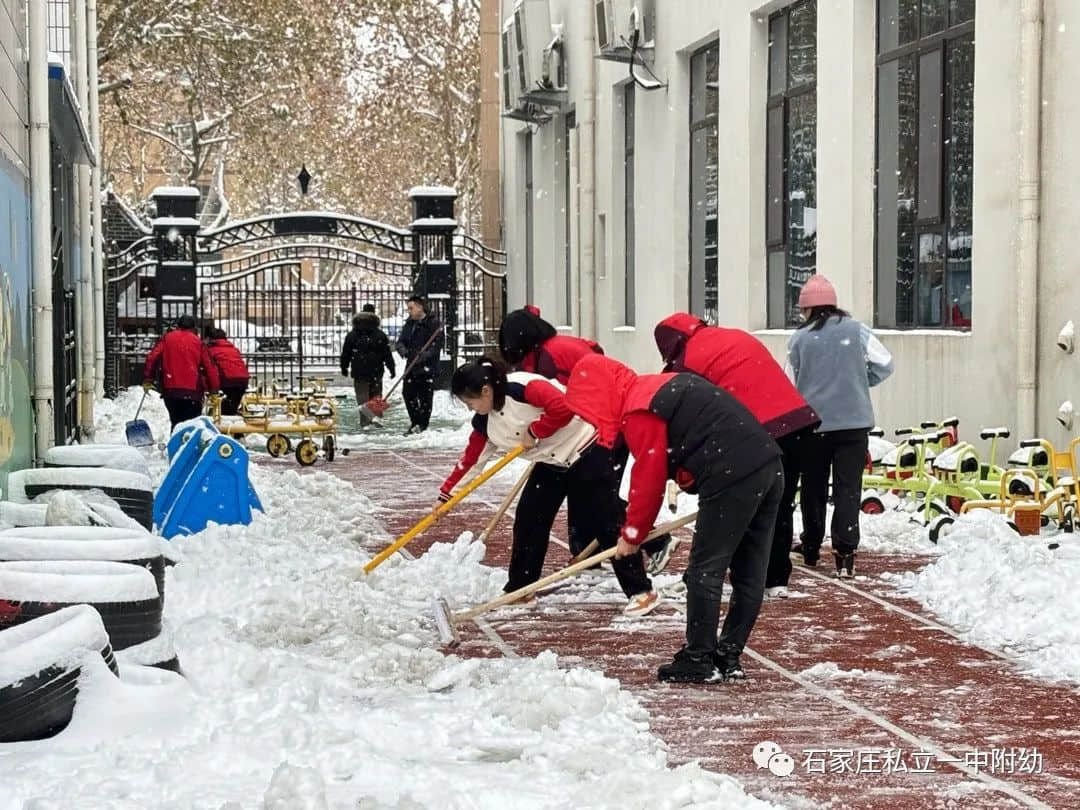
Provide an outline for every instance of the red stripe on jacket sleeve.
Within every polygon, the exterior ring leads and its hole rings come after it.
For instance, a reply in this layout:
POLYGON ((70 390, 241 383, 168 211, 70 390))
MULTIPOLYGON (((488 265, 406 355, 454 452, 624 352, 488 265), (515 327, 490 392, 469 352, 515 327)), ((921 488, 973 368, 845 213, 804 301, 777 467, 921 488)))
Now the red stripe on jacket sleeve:
POLYGON ((440 491, 442 495, 449 496, 455 486, 461 479, 478 461, 488 441, 487 436, 474 429, 461 458, 442 485, 440 491))
POLYGON ((525 399, 528 404, 541 409, 544 413, 529 426, 530 433, 537 439, 548 438, 562 428, 569 424, 573 416, 562 391, 547 381, 541 380, 532 380, 524 388, 525 399))
POLYGON ((635 545, 642 543, 651 529, 663 503, 668 472, 668 448, 666 424, 661 418, 649 412, 642 411, 629 414, 624 420, 622 432, 634 460, 630 482, 629 500, 626 519, 622 533, 623 540, 635 545))

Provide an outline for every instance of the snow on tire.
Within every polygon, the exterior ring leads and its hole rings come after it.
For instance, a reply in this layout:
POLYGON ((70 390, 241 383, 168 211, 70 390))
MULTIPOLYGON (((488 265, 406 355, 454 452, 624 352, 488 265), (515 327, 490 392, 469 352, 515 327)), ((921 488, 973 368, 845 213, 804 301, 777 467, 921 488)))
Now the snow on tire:
POLYGON ((77 604, 0 632, 0 743, 40 739, 54 735, 65 728, 71 719, 75 704, 81 667, 90 656, 101 655, 114 674, 118 671, 106 630, 98 613, 90 606, 77 604))
POLYGON ((150 473, 145 456, 135 448, 120 444, 87 444, 83 445, 65 445, 52 447, 45 453, 44 462, 46 468, 71 467, 108 468, 136 473, 149 477, 150 473))
POLYGON ((14 626, 74 604, 90 604, 101 616, 113 648, 118 651, 149 640, 160 634, 162 619, 162 605, 153 576, 146 569, 126 563, 90 561, 22 561, 18 562, 0 562, 0 628, 14 626))
POLYGON ((174 644, 172 631, 167 622, 163 624, 161 633, 156 637, 140 644, 128 648, 117 653, 118 660, 122 666, 137 665, 148 666, 180 673, 180 664, 174 644))
POLYGON ((45 527, 12 529, 0 531, 0 562, 25 561, 106 561, 130 563, 145 568, 153 575, 159 596, 164 601, 164 575, 165 563, 161 539, 141 530, 121 529, 106 527, 63 526, 59 527, 45 527))
POLYGON ((31 504, 17 503, 10 501, 0 501, 0 524, 7 526, 20 527, 34 527, 46 525, 47 512, 48 508, 46 504, 31 504))
POLYGON ((9 499, 18 503, 29 503, 39 496, 54 490, 100 490, 117 502, 125 514, 139 522, 147 530, 152 529, 153 497, 153 487, 149 478, 141 474, 107 468, 58 467, 20 470, 9 475, 8 480, 9 499))

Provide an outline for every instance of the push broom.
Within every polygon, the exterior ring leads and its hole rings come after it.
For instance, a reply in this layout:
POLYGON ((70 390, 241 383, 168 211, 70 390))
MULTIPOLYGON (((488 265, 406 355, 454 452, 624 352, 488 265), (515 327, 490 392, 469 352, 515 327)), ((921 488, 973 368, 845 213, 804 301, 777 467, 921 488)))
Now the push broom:
MULTIPOLYGON (((516 602, 554 583, 576 575, 600 562, 614 557, 617 547, 612 547, 600 553, 570 565, 531 584, 469 609, 456 613, 452 613, 445 598, 433 599, 432 608, 441 643, 446 646, 456 647, 460 642, 457 632, 457 626, 478 616, 502 606, 516 602)), ((643 542, 647 542, 696 520, 697 511, 676 519, 653 529, 643 542)))
POLYGON ((439 506, 366 564, 363 569, 365 574, 369 573, 413 539, 436 523, 463 499, 492 477, 524 451, 524 447, 518 446, 511 450, 496 463, 464 486, 447 501, 439 506))
POLYGON ((428 339, 414 358, 407 366, 401 377, 394 383, 384 396, 373 396, 365 403, 360 406, 360 411, 362 415, 370 419, 381 418, 389 407, 388 398, 407 376, 433 342, 443 331, 441 324, 428 339))

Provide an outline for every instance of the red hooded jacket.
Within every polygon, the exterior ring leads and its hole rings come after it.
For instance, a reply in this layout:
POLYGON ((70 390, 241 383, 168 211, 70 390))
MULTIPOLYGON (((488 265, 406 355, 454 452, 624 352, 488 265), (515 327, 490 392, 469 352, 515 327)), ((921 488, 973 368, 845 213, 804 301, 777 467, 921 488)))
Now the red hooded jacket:
POLYGON ((233 387, 246 386, 250 375, 242 355, 236 346, 226 339, 214 339, 209 342, 208 351, 213 361, 220 373, 222 387, 233 387))
POLYGON ((774 439, 820 423, 820 418, 808 404, 761 341, 743 330, 709 326, 696 316, 681 312, 667 317, 656 326, 654 334, 657 345, 666 364, 665 371, 697 373, 731 394, 749 409, 774 439))
POLYGON ((779 455, 780 450, 750 412, 733 397, 696 375, 671 373, 640 375, 612 358, 596 355, 583 358, 574 368, 565 394, 568 407, 597 429, 597 443, 612 448, 621 433, 634 458, 623 538, 633 545, 643 542, 662 504, 667 480, 672 477, 682 488, 711 498, 779 455))
POLYGON ((521 370, 538 374, 566 385, 572 370, 578 361, 583 357, 594 354, 603 355, 603 349, 594 341, 567 335, 557 335, 545 341, 536 349, 525 356, 521 364, 521 370))
POLYGON ((160 384, 163 397, 201 401, 207 390, 216 391, 221 387, 220 374, 203 341, 192 330, 176 329, 165 334, 146 357, 143 379, 154 380, 160 384))

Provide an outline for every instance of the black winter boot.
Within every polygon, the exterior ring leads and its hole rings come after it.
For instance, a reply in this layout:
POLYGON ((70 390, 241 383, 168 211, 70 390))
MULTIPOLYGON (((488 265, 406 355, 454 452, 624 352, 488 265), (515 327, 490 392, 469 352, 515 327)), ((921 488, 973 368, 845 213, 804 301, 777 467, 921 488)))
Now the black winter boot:
POLYGON ((716 666, 712 655, 693 655, 685 646, 676 653, 672 662, 658 667, 658 680, 662 682, 711 684, 720 682, 724 679, 721 670, 716 666))
POLYGON ((713 655, 714 664, 719 672, 723 681, 737 681, 746 680, 746 675, 741 666, 739 652, 721 645, 713 655))
POLYGON ((807 549, 804 543, 801 542, 791 547, 790 558, 793 562, 809 567, 816 567, 819 559, 819 551, 807 549))
POLYGON ((855 551, 844 554, 845 553, 834 552, 834 558, 836 570, 836 576, 839 578, 854 579, 855 551))

